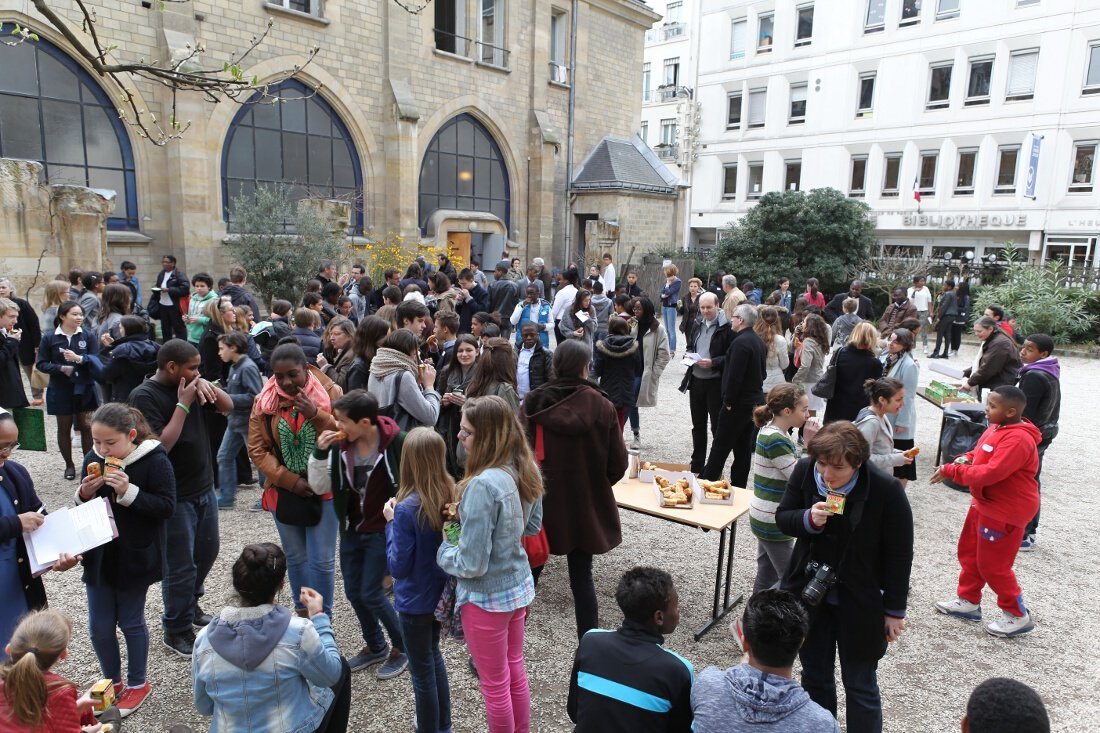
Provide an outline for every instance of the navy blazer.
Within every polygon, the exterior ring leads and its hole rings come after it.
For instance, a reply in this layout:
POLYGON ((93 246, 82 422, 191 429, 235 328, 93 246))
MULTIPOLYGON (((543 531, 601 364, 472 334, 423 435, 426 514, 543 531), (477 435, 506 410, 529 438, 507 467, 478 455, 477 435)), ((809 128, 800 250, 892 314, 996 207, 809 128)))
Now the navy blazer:
POLYGON ((94 334, 82 328, 69 337, 57 329, 43 336, 39 349, 36 365, 39 370, 50 376, 50 387, 70 380, 76 387, 75 393, 83 394, 101 377, 102 365, 99 359, 100 345, 94 334), (75 364, 66 361, 61 353, 66 348, 87 358, 81 363, 75 364), (73 366, 74 370, 71 376, 66 376, 62 371, 62 366, 73 366))
MULTIPOLYGON (((26 545, 22 537, 23 532, 19 517, 0 517, 0 542, 16 538, 19 572, 27 607, 32 610, 43 608, 47 605, 44 587, 41 578, 32 577, 26 545)), ((26 468, 8 459, 0 468, 0 489, 7 492, 18 514, 37 511, 44 505, 35 492, 32 480, 26 468)))

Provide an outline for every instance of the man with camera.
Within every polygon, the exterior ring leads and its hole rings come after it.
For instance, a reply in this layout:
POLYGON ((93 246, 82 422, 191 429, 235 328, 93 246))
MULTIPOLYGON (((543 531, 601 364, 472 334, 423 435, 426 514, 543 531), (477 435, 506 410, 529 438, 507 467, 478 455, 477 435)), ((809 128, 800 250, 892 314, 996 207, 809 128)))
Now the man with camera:
POLYGON ((897 480, 869 463, 870 447, 858 429, 849 421, 837 421, 824 426, 809 445, 809 456, 797 463, 775 517, 780 531, 797 539, 788 572, 781 585, 786 590, 799 594, 810 612, 810 631, 799 655, 803 667, 802 686, 813 700, 836 716, 835 657, 839 654, 846 695, 847 733, 880 733, 883 729, 882 708, 877 679, 877 665, 890 642, 896 641, 904 630, 908 590, 913 557, 913 519, 907 497, 897 480))

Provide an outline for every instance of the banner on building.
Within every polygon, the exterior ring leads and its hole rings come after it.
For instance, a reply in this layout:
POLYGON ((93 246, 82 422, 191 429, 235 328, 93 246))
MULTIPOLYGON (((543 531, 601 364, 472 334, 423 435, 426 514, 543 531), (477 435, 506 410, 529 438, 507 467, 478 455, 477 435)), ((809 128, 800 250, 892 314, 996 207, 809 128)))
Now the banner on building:
POLYGON ((1034 199, 1035 195, 1036 186, 1042 136, 1033 134, 1026 182, 1025 196, 1034 199))

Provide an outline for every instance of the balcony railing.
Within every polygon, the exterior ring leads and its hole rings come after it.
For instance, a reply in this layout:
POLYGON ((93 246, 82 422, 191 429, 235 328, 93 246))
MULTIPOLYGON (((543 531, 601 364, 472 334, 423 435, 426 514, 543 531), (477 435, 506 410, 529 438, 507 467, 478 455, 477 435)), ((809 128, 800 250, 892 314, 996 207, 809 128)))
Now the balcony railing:
POLYGON ((677 22, 664 25, 661 29, 661 39, 667 41, 683 37, 686 33, 686 24, 681 22, 677 22))
POLYGON ((673 161, 679 158, 679 145, 674 143, 672 144, 662 143, 655 147, 655 151, 659 159, 673 161))
POLYGON ((484 42, 478 41, 477 46, 478 53, 477 58, 479 62, 484 64, 502 68, 508 68, 509 57, 510 53, 507 49, 484 42))
POLYGON ((471 39, 434 27, 435 48, 440 51, 465 57, 469 56, 468 51, 471 39))

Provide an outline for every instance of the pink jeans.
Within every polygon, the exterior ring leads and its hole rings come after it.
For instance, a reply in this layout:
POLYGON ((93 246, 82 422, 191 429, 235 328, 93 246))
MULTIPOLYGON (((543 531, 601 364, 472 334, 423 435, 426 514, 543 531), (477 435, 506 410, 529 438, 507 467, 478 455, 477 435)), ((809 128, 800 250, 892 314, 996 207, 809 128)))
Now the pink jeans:
POLYGON ((477 669, 486 706, 488 733, 528 733, 530 729, 530 691, 524 665, 523 650, 526 608, 522 608, 512 612, 502 613, 485 611, 470 602, 461 607, 462 624, 467 645, 477 669))

